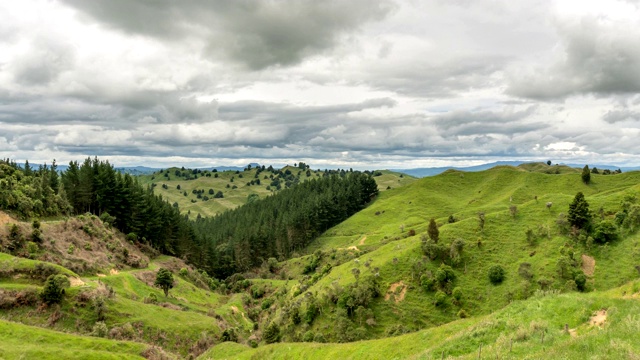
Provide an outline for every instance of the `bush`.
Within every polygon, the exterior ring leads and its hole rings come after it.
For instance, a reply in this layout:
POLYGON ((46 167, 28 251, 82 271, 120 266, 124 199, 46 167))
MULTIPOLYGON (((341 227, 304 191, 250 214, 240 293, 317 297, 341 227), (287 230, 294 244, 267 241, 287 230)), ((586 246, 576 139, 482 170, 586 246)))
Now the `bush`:
POLYGON ((585 290, 586 282, 586 278, 584 274, 580 273, 575 276, 574 281, 578 290, 582 292, 585 290))
POLYGON ((91 336, 102 337, 106 337, 108 333, 108 329, 105 323, 101 321, 95 323, 92 329, 91 336))
POLYGON ((502 283, 505 277, 505 271, 503 267, 499 265, 493 265, 489 270, 488 276, 491 283, 495 285, 502 283))
POLYGON ((59 303, 62 299, 65 292, 65 288, 68 288, 70 286, 70 282, 66 276, 59 274, 57 275, 50 275, 47 279, 41 293, 41 297, 42 301, 49 305, 59 303))
POLYGON ((469 315, 466 310, 462 309, 460 309, 457 314, 458 317, 463 319, 469 317, 469 315))
POLYGON ((303 339, 303 341, 306 342, 313 342, 315 335, 313 332, 314 331, 308 331, 304 334, 303 339))
POLYGON ((614 222, 610 220, 603 220, 596 226, 593 234, 593 238, 595 242, 602 244, 607 243, 613 241, 617 239, 617 228, 614 222))
POLYGON ((237 342, 238 338, 237 334, 233 328, 229 328, 224 330, 221 335, 220 341, 223 342, 237 342))
POLYGON ((441 292, 440 290, 436 292, 435 297, 434 304, 439 307, 442 306, 444 306, 446 303, 447 298, 446 294, 442 291, 441 292))
POLYGON ((266 329, 264 333, 264 339, 267 344, 275 343, 280 341, 280 329, 278 325, 274 322, 272 322, 266 329))
POLYGON ((463 294, 462 290, 458 287, 457 287, 453 289, 452 296, 453 296, 455 300, 459 302, 462 298, 463 294))

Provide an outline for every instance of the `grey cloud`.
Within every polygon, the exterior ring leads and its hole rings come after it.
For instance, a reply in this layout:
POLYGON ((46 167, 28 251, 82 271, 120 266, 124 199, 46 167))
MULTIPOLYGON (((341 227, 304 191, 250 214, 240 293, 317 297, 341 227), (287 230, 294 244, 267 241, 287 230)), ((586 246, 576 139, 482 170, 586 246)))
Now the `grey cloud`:
POLYGON ((507 110, 502 112, 490 111, 456 111, 435 117, 432 121, 443 136, 467 136, 472 135, 495 134, 511 135, 536 131, 543 129, 549 125, 538 121, 534 122, 528 121, 527 118, 535 112, 536 106, 530 106, 524 110, 518 111, 511 111, 507 110))
POLYGON ((636 121, 636 122, 640 121, 640 111, 637 111, 629 109, 621 109, 617 110, 610 110, 605 113, 603 117, 603 120, 608 123, 613 124, 624 121, 636 121))
POLYGON ((15 80, 19 83, 27 85, 45 85, 56 79, 63 71, 71 69, 74 64, 74 60, 75 52, 71 46, 55 39, 38 37, 30 45, 28 51, 15 61, 13 72, 15 80))
POLYGON ((537 68, 526 70, 520 68, 512 69, 509 80, 508 93, 518 96, 546 100, 561 99, 574 94, 593 94, 604 95, 640 92, 640 49, 637 45, 640 32, 637 24, 621 22, 613 24, 605 18, 584 18, 579 21, 558 24, 558 30, 563 42, 564 52, 558 61, 547 68, 537 68))
POLYGON ((95 1, 72 0, 61 0, 92 17, 124 32, 174 40, 181 40, 195 35, 205 43, 208 55, 216 57, 221 53, 253 69, 261 69, 275 65, 290 65, 298 63, 308 56, 317 54, 332 48, 342 35, 358 29, 362 24, 384 18, 394 6, 389 0, 364 0, 344 1, 336 0, 314 1, 279 0, 261 1, 244 0, 231 2, 222 0, 214 1, 201 0, 184 2, 162 1, 101 0, 95 1))

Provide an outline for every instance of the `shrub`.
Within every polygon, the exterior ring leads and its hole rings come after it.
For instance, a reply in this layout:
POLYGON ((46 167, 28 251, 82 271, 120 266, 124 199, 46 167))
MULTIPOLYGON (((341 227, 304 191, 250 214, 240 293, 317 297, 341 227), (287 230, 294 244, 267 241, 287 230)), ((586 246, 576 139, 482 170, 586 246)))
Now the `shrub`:
POLYGON ((322 343, 326 342, 326 340, 324 336, 321 332, 317 332, 314 337, 313 340, 313 342, 322 343))
POLYGON ((274 322, 272 322, 266 329, 263 336, 266 343, 269 344, 277 342, 279 342, 280 338, 280 329, 278 325, 274 322))
POLYGON ((447 298, 446 294, 442 291, 438 290, 435 295, 434 304, 439 307, 442 306, 444 306, 446 303, 447 298))
POLYGON ((457 314, 458 317, 463 319, 469 317, 469 315, 466 310, 462 309, 460 309, 457 314))
POLYGON ((593 238, 595 242, 602 244, 607 243, 613 241, 617 239, 617 228, 614 222, 610 220, 603 220, 596 226, 593 234, 593 238))
POLYGON ((173 288, 173 281, 174 283, 173 275, 170 271, 164 268, 160 268, 157 273, 154 285, 160 287, 164 292, 166 298, 168 295, 169 289, 173 288))
POLYGON ((105 323, 101 321, 95 323, 92 329, 91 336, 102 337, 106 337, 108 333, 108 329, 105 323))
POLYGON ((68 279, 65 275, 57 274, 59 275, 50 275, 47 279, 41 293, 41 298, 45 303, 50 305, 52 304, 59 303, 62 299, 65 292, 65 288, 67 288, 71 285, 68 279))
POLYGON ((220 341, 223 342, 237 342, 238 338, 237 334, 233 328, 229 328, 224 330, 221 335, 220 341))
POLYGON ((303 339, 303 341, 306 342, 312 342, 314 338, 315 335, 314 334, 312 331, 308 331, 304 334, 303 339))
POLYGON ((493 265, 489 270, 488 276, 491 283, 495 285, 502 283, 505 277, 505 271, 503 267, 499 265, 493 265))
POLYGON ((578 290, 582 292, 585 290, 586 282, 586 278, 584 274, 580 273, 575 276, 574 281, 578 290))
POLYGON ((462 290, 458 287, 455 287, 452 292, 452 296, 453 296, 455 300, 459 302, 462 298, 463 294, 462 290))

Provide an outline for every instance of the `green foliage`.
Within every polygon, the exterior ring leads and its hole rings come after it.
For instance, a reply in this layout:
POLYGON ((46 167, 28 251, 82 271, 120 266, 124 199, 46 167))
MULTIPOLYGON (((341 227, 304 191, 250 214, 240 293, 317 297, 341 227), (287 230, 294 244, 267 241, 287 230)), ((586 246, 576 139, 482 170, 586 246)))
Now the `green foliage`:
POLYGON ((41 292, 40 296, 43 302, 49 305, 53 304, 60 303, 65 293, 65 289, 70 286, 69 279, 64 275, 59 274, 55 275, 50 275, 47 279, 41 292))
POLYGON ((582 171, 581 176, 583 183, 588 184, 590 183, 591 177, 591 173, 588 166, 589 165, 585 165, 582 171))
POLYGON ((93 336, 102 338, 107 337, 108 333, 108 329, 106 325, 103 321, 100 321, 95 323, 92 329, 91 334, 93 336))
POLYGON ((166 297, 168 297, 168 293, 171 288, 173 288, 174 284, 173 274, 168 269, 164 268, 160 268, 157 273, 154 285, 162 289, 166 297))
POLYGON ((455 281, 456 277, 455 273, 451 267, 442 263, 441 265, 435 273, 435 278, 438 283, 439 287, 445 287, 448 283, 452 283, 455 281))
POLYGON ((591 221, 591 217, 589 211, 589 205, 584 196, 583 192, 578 192, 569 206, 568 217, 568 221, 570 225, 575 227, 579 229, 587 229, 588 231, 591 221))
POLYGON ((434 305, 440 307, 445 306, 447 301, 447 294, 440 290, 438 290, 435 295, 434 301, 434 305))
POLYGON ((582 273, 578 273, 575 277, 574 279, 576 286, 577 289, 582 292, 585 290, 586 282, 586 276, 582 273))
POLYGON ((280 341, 280 328, 277 323, 273 322, 269 324, 269 325, 265 330, 263 336, 264 339, 267 344, 275 343, 280 341))
POLYGON ((233 328, 228 328, 223 331, 221 335, 220 340, 222 342, 237 342, 238 340, 238 336, 236 332, 233 328))
POLYGON ((593 238, 596 243, 603 244, 611 242, 616 240, 618 236, 618 230, 616 224, 611 220, 603 220, 596 225, 593 234, 593 238))
POLYGON ((439 230, 434 218, 431 218, 428 227, 427 232, 430 240, 435 244, 437 244, 439 240, 439 230))
POLYGON ((505 278, 505 271, 503 267, 499 265, 494 265, 489 268, 488 276, 491 283, 495 285, 502 283, 505 278))

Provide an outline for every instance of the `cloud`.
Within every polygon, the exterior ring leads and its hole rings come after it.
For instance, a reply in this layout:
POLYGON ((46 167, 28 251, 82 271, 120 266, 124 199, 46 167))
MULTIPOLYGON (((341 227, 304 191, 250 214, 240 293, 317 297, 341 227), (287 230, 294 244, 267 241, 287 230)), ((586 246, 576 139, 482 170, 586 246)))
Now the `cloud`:
POLYGON ((576 19, 566 19, 558 20, 556 25, 561 41, 561 52, 557 54, 553 63, 547 67, 534 66, 529 68, 513 67, 509 75, 507 93, 522 97, 545 100, 560 100, 572 95, 587 94, 606 96, 613 94, 631 94, 640 92, 640 47, 636 46, 640 35, 640 22, 637 17, 626 20, 613 20, 605 16, 584 16, 576 19))
POLYGON ((336 45, 342 36, 356 30, 366 22, 382 20, 395 6, 388 0, 365 0, 343 1, 337 0, 315 1, 278 0, 260 1, 243 0, 230 2, 222 0, 214 1, 199 0, 186 2, 109 0, 88 1, 78 0, 62 0, 85 14, 114 28, 128 33, 176 41, 189 40, 194 37, 204 43, 204 51, 211 57, 215 58, 222 54, 237 62, 255 70, 277 65, 287 66, 299 63, 305 58, 329 50, 336 45))
POLYGON ((604 121, 610 124, 614 124, 620 122, 627 121, 640 122, 640 111, 629 109, 620 109, 616 110, 610 110, 605 113, 603 117, 604 121))

